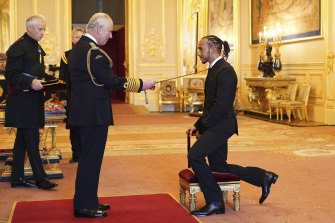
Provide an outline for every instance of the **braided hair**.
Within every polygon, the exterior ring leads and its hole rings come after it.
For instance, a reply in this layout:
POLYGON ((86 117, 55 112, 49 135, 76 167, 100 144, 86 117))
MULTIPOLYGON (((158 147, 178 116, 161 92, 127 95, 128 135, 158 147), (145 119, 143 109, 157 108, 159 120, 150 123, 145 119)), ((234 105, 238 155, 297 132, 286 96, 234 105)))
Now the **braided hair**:
POLYGON ((230 49, 229 45, 227 41, 223 41, 218 37, 214 35, 209 35, 202 38, 203 39, 207 39, 209 47, 214 46, 217 50, 220 55, 221 53, 222 49, 222 45, 224 48, 223 53, 223 57, 227 60, 229 55, 230 49))

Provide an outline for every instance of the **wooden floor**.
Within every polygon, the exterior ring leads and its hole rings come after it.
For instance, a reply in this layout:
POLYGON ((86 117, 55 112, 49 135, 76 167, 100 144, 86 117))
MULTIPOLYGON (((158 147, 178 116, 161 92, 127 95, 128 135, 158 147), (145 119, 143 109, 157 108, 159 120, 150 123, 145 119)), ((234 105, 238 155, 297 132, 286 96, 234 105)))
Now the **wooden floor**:
MULTIPOLYGON (((234 135, 229 141, 229 153, 228 162, 245 166, 256 166, 278 173, 279 178, 276 184, 272 186, 270 195, 263 205, 258 205, 258 200, 261 194, 261 189, 243 182, 241 184, 241 209, 238 213, 233 210, 232 194, 230 194, 226 206, 226 214, 198 218, 203 222, 257 223, 300 223, 319 222, 326 223, 335 222, 335 188, 331 185, 335 185, 335 167, 335 126, 315 126, 297 128, 293 126, 279 124, 249 117, 238 115, 239 131, 239 136, 234 135)), ((100 177, 99 196, 118 196, 136 194, 147 194, 167 192, 172 194, 175 198, 179 199, 178 172, 187 166, 186 151, 186 139, 185 130, 195 122, 196 118, 184 113, 149 113, 141 108, 120 104, 112 106, 115 116, 115 126, 110 127, 104 160, 100 177)), ((15 201, 32 200, 52 200, 73 197, 76 168, 76 164, 69 164, 71 154, 68 131, 64 128, 64 124, 60 124, 56 134, 57 147, 64 157, 60 164, 65 178, 56 180, 59 185, 54 191, 19 188, 11 189, 8 182, 0 182, 0 222, 7 222, 10 214, 11 207, 15 201)), ((11 148, 14 140, 14 135, 8 135, 8 131, 1 129, 0 134, 0 142, 1 148, 11 148)), ((197 202, 198 209, 204 205, 203 195, 199 192, 197 202)), ((0 160, 0 174, 5 166, 0 160)), ((114 215, 110 215, 111 221, 114 215)))

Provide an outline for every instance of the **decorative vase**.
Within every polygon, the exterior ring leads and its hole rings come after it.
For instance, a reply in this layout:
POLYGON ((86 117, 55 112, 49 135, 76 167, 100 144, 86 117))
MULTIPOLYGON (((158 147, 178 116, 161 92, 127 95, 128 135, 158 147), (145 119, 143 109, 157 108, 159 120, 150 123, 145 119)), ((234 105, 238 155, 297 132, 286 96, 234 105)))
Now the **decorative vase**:
POLYGON ((273 64, 273 69, 276 71, 280 71, 282 68, 282 64, 280 58, 276 57, 275 56, 275 60, 273 64))

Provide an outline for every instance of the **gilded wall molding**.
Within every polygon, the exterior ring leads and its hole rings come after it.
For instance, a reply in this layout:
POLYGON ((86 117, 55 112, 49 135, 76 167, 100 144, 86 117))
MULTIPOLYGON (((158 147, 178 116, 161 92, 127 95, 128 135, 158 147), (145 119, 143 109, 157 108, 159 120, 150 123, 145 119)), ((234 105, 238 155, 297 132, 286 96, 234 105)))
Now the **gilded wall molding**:
POLYGON ((201 9, 202 4, 202 0, 194 0, 192 1, 191 2, 191 12, 192 14, 196 12, 199 12, 201 9))
POLYGON ((9 47, 11 43, 10 40, 10 21, 9 2, 6 0, 0 0, 0 53, 5 53, 9 47))
MULTIPOLYGON (((17 19, 10 19, 10 43, 13 43, 17 38, 17 31, 18 33, 17 26, 17 19)), ((10 18, 17 18, 17 0, 10 0, 9 5, 9 10, 10 18)))
POLYGON ((163 72, 155 73, 144 72, 146 73, 141 73, 141 77, 142 76, 146 78, 155 78, 155 80, 164 79, 165 79, 165 75, 167 75, 163 72))
POLYGON ((141 0, 141 38, 142 52, 142 56, 141 60, 144 62, 149 61, 155 62, 160 61, 165 61, 165 46, 166 48, 165 41, 165 10, 164 6, 165 4, 165 0, 155 1, 155 4, 161 4, 159 8, 159 12, 155 11, 151 11, 151 5, 148 0, 141 0), (153 14, 161 15, 155 20, 150 19, 150 16, 155 15, 153 14), (159 26, 154 22, 160 21, 159 26))
POLYGON ((153 27, 149 35, 144 35, 144 37, 142 45, 143 49, 142 54, 142 61, 163 61, 165 60, 164 55, 164 51, 165 45, 163 40, 163 36, 157 34, 155 29, 153 27))
MULTIPOLYGON (((177 8, 179 4, 179 0, 142 0, 134 1, 126 0, 126 36, 127 40, 126 57, 126 64, 128 65, 129 75, 133 77, 155 79, 160 78, 175 77, 178 72, 178 60, 172 57, 178 56, 176 35, 179 34, 176 21, 179 15, 177 15, 177 8)), ((147 91, 147 96, 149 100, 149 104, 145 104, 144 94, 140 94, 128 93, 128 102, 131 104, 143 105, 151 111, 158 111, 157 97, 158 99, 157 91, 147 91)))
POLYGON ((45 16, 47 20, 47 29, 45 34, 40 43, 47 54, 45 61, 46 64, 59 64, 61 54, 66 50, 70 49, 71 45, 71 27, 72 23, 71 14, 71 0, 29 0, 31 1, 23 0, 9 0, 10 28, 10 45, 26 32, 25 23, 27 17, 36 14, 41 14, 45 16))
POLYGON ((57 41, 57 38, 55 34, 54 33, 50 33, 48 26, 43 37, 39 42, 46 54, 45 59, 45 63, 48 64, 59 63, 60 53, 59 41, 57 41))
POLYGON ((330 52, 327 56, 327 67, 328 73, 330 73, 334 71, 335 57, 334 53, 332 52, 330 52))
POLYGON ((159 63, 161 64, 156 63, 158 64, 143 63, 138 65, 140 66, 138 67, 144 67, 157 68, 166 67, 170 67, 174 69, 176 69, 176 64, 167 64, 159 63))

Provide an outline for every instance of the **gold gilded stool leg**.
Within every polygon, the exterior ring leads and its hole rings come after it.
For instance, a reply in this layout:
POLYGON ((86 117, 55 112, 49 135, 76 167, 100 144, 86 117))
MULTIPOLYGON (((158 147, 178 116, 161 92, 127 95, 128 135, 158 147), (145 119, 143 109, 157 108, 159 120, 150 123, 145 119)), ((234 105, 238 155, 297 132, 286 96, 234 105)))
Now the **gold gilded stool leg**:
POLYGON ((190 194, 189 200, 189 204, 190 210, 191 212, 195 210, 196 208, 196 199, 197 199, 195 195, 196 194, 190 194))
POLYGON ((224 203, 227 202, 227 198, 228 192, 226 191, 222 191, 223 197, 223 201, 224 203))
POLYGON ((186 202, 186 196, 185 189, 181 187, 180 188, 180 203, 185 206, 186 202))
POLYGON ((234 200, 233 198, 234 202, 234 207, 235 211, 239 211, 240 209, 240 192, 238 191, 234 191, 234 196, 233 194, 234 200))

